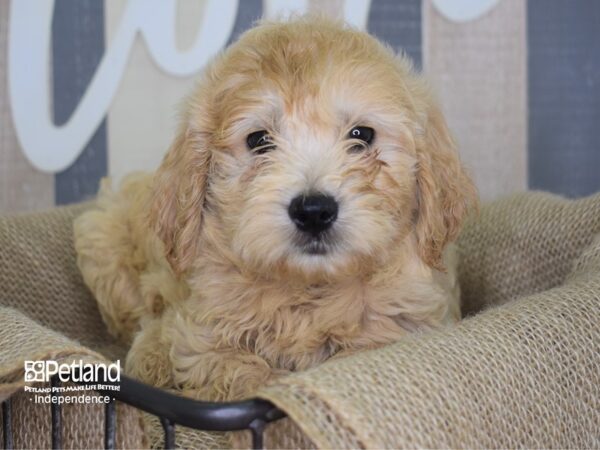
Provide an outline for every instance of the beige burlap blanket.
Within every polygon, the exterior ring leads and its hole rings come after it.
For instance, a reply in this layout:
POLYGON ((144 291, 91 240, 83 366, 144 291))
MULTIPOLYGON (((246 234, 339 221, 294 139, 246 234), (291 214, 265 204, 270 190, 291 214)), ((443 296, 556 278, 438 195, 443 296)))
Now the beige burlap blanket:
MULTIPOLYGON (((518 195, 484 206, 479 218, 468 223, 458 242, 461 256, 460 275, 465 313, 471 315, 455 327, 409 337, 385 348, 333 361, 312 370, 289 376, 260 392, 260 396, 270 400, 287 412, 290 418, 268 426, 266 444, 271 447, 364 448, 467 447, 600 448, 600 194, 573 202, 539 192, 518 195)), ((99 360, 120 358, 126 351, 107 335, 92 297, 83 284, 76 267, 71 234, 71 220, 87 206, 82 205, 36 214, 0 218, 0 400, 12 395, 15 447, 50 447, 50 408, 33 404, 22 389, 24 359, 99 360)), ((71 405, 63 410, 63 434, 66 448, 102 447, 103 408, 71 405)), ((161 444, 157 425, 132 408, 119 405, 117 443, 121 447, 143 447, 161 444)), ((187 448, 223 448, 232 442, 227 435, 178 430, 177 444, 187 448)))

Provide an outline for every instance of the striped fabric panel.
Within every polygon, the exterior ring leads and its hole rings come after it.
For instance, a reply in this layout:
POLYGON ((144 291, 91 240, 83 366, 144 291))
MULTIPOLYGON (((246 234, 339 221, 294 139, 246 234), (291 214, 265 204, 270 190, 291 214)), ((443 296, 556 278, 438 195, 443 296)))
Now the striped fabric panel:
POLYGON ((460 24, 450 20, 438 11, 431 0, 424 0, 423 28, 424 32, 424 70, 433 83, 450 127, 456 138, 461 156, 473 175, 482 198, 487 200, 516 191, 521 191, 527 188, 526 149, 527 118, 526 111, 526 74, 525 3, 521 0, 502 0, 492 9, 480 17, 460 24))
MULTIPOLYGON (((545 190, 576 197, 600 190, 600 44, 600 2, 593 0, 570 2, 563 0, 499 0, 493 8, 482 15, 466 22, 454 22, 437 9, 433 0, 371 0, 367 23, 368 30, 397 50, 404 50, 432 81, 451 128, 456 136, 463 159, 474 175, 482 196, 486 200, 529 188, 545 190)), ((151 170, 156 167, 171 142, 177 123, 177 105, 193 87, 195 76, 177 78, 162 72, 152 59, 140 38, 134 43, 119 87, 106 118, 73 166, 61 173, 54 175, 38 172, 27 162, 16 139, 8 102, 6 71, 7 28, 10 1, 0 1, 0 211, 28 210, 81 200, 94 195, 100 178, 108 172, 117 180, 132 170, 151 170)), ((78 103, 119 23, 127 0, 56 0, 51 41, 53 112, 57 124, 67 121, 78 103)), ((177 42, 184 47, 193 41, 206 1, 180 0, 178 4, 177 42)), ((233 41, 263 13, 262 0, 244 0, 239 2, 235 25, 229 41, 233 41)), ((306 0, 309 10, 341 17, 347 0, 306 0)))
POLYGON ((8 25, 10 2, 6 0, 0 0, 0 213, 7 212, 40 210, 48 208, 54 204, 54 176, 34 169, 26 158, 18 142, 11 115, 11 108, 9 103, 7 63, 8 57, 8 25))

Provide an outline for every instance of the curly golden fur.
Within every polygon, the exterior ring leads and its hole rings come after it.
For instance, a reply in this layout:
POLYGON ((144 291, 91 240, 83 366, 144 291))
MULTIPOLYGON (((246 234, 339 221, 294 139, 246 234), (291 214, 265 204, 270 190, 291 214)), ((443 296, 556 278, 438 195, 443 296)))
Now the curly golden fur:
POLYGON ((156 174, 132 174, 114 193, 105 181, 95 208, 78 218, 75 225, 77 259, 85 280, 94 293, 106 323, 114 334, 133 341, 126 365, 129 373, 151 384, 179 388, 198 398, 217 400, 245 398, 274 376, 314 366, 336 355, 380 346, 400 339, 409 332, 439 326, 459 319, 459 307, 453 271, 445 269, 448 244, 454 239, 467 212, 477 204, 475 190, 459 161, 446 124, 426 85, 403 56, 397 56, 371 36, 323 18, 305 17, 283 22, 265 22, 251 30, 210 64, 186 105, 179 134, 156 174), (327 193, 339 202, 339 213, 325 246, 327 250, 315 254, 296 244, 299 232, 287 213, 292 198, 312 192, 327 193), (247 149, 247 134, 267 129, 274 149, 259 155, 247 149), (349 130, 358 125, 374 128, 376 137, 370 146, 348 137, 349 130))

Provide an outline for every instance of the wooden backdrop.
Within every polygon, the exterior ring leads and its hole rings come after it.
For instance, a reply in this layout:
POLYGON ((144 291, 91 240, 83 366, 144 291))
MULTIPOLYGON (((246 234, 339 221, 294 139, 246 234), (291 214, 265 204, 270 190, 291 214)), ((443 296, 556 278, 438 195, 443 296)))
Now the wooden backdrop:
MULTIPOLYGON (((437 6, 436 0, 363 0, 362 7, 368 7, 366 29, 398 50, 406 51, 433 83, 467 166, 471 169, 484 200, 527 189, 545 189, 575 198, 600 190, 600 0, 479 0, 492 6, 472 17, 457 18, 437 6)), ((192 87, 195 76, 179 77, 167 74, 156 64, 139 35, 131 50, 117 90, 106 115, 76 161, 65 170, 53 174, 35 169, 24 155, 15 131, 8 92, 7 66, 10 7, 16 0, 0 0, 0 211, 35 210, 90 198, 95 194, 100 179, 108 174, 117 180, 132 170, 151 170, 157 166, 173 137, 178 102, 192 87)), ((58 125, 68 122, 118 27, 128 0, 55 0, 51 34, 49 86, 54 122, 58 125)), ((179 0, 177 12, 177 43, 182 49, 193 42, 206 5, 201 0, 179 0)), ((260 0, 240 0, 230 42, 263 14, 265 6, 260 0)), ((339 16, 345 7, 359 6, 360 0, 306 0, 308 8, 339 16)))

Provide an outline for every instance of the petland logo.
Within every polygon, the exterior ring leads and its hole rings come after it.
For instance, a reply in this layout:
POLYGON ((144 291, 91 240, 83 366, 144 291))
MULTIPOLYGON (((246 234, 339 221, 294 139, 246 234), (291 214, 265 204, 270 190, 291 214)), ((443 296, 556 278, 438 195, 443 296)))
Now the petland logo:
POLYGON ((25 373, 24 378, 25 382, 48 382, 55 374, 61 382, 66 382, 71 381, 77 383, 111 383, 120 382, 120 372, 121 374, 120 360, 115 363, 109 364, 99 363, 91 364, 93 363, 74 362, 70 364, 66 363, 58 363, 52 360, 46 361, 28 361, 24 361, 24 367, 25 373))
POLYGON ((113 400, 111 393, 120 390, 120 374, 121 370, 120 361, 111 364, 97 363, 85 363, 81 361, 70 363, 60 363, 51 360, 47 361, 24 361, 24 380, 28 383, 46 383, 52 379, 51 385, 43 384, 25 385, 24 390, 34 395, 29 399, 38 404, 107 404, 113 400))

